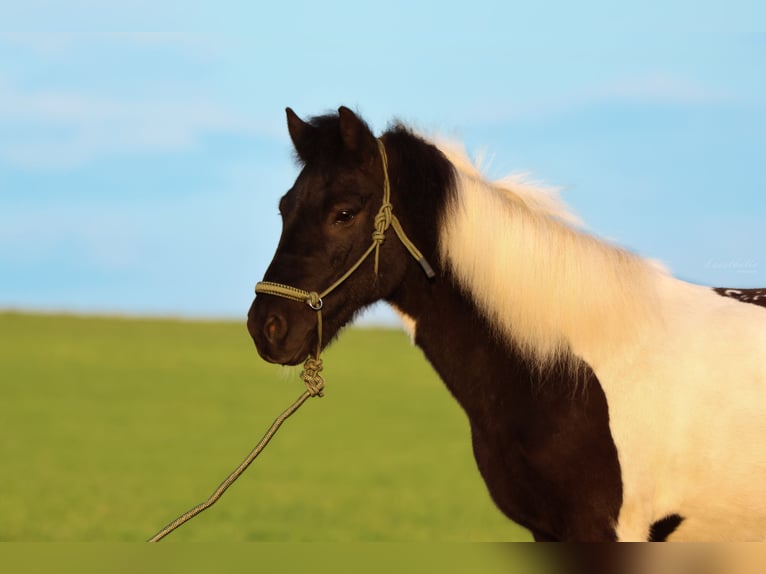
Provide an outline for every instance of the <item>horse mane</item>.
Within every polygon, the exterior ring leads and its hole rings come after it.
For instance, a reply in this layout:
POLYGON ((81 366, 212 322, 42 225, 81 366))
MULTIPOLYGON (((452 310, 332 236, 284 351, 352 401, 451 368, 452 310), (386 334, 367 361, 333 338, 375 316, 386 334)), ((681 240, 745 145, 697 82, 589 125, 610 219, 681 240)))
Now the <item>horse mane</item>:
POLYGON ((591 360, 637 341, 658 318, 656 300, 657 280, 663 273, 658 267, 636 255, 586 233, 553 190, 530 184, 520 177, 512 176, 493 182, 487 180, 461 147, 438 141, 438 147, 456 171, 456 188, 449 198, 440 223, 439 252, 443 263, 493 326, 539 368, 577 356, 591 360))

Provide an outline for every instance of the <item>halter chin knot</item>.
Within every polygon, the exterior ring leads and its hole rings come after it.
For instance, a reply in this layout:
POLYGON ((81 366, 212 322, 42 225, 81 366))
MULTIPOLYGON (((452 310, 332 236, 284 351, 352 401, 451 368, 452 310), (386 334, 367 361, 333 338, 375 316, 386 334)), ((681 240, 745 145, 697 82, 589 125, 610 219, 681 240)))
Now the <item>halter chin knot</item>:
POLYGON ((304 364, 304 369, 301 374, 304 383, 311 396, 323 396, 323 389, 325 385, 324 380, 319 374, 323 368, 322 360, 310 356, 304 364))

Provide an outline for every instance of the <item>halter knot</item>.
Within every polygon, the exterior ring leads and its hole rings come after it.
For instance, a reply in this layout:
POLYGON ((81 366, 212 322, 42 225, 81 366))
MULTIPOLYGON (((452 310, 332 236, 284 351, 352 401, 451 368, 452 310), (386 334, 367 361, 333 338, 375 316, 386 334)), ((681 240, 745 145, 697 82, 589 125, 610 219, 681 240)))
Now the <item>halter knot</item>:
POLYGON ((379 263, 379 249, 385 240, 385 233, 391 225, 393 220, 392 206, 391 202, 384 199, 384 201, 374 219, 374 230, 372 234, 372 239, 375 251, 374 264, 374 271, 376 276, 378 275, 379 263))
POLYGON ((393 214, 392 213, 392 205, 389 201, 385 201, 381 206, 374 219, 374 227, 375 229, 372 235, 372 240, 381 245, 385 239, 385 233, 392 223, 393 214))
POLYGON ((308 391, 311 396, 323 396, 324 380, 319 374, 323 368, 322 360, 311 356, 306 361, 301 376, 308 391))

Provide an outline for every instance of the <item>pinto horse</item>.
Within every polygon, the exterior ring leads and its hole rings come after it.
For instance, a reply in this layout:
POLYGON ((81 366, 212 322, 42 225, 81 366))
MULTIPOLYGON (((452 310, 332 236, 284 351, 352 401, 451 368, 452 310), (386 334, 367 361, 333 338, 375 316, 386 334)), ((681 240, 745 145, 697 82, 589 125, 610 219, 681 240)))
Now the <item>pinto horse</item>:
POLYGON ((338 112, 303 121, 288 107, 286 124, 302 169, 292 188, 280 200, 283 234, 248 314, 248 329, 263 359, 292 366, 319 352, 361 309, 382 298, 402 315, 418 345, 469 418, 475 460, 492 498, 502 512, 543 541, 766 540, 766 311, 765 291, 706 288, 676 280, 659 266, 586 233, 553 194, 513 178, 488 182, 461 150, 429 141, 397 123, 377 139, 364 121, 344 106, 338 112))

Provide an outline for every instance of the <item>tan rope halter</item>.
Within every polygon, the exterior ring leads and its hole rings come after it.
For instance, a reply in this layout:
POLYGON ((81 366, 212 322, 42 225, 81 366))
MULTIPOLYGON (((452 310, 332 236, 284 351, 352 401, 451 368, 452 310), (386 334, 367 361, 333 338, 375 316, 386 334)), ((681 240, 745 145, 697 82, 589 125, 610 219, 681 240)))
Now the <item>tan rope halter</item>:
POLYGON ((372 243, 356 262, 338 279, 322 292, 308 291, 283 284, 265 281, 257 283, 254 291, 258 294, 267 294, 281 297, 306 304, 317 313, 317 347, 314 355, 307 358, 301 375, 308 390, 312 396, 317 395, 322 396, 323 378, 318 374, 322 369, 322 362, 320 356, 322 345, 322 310, 324 298, 334 291, 360 267, 374 251, 374 271, 377 276, 379 267, 379 250, 385 239, 387 230, 391 227, 407 250, 423 269, 429 279, 435 276, 433 269, 425 258, 404 232, 398 219, 394 214, 390 200, 390 181, 388 173, 388 161, 384 143, 378 138, 377 143, 381 158, 383 170, 383 197, 381 206, 374 219, 374 230, 372 234, 372 243))
POLYGON ((382 141, 377 140, 382 162, 384 179, 382 205, 374 220, 374 229, 370 246, 354 265, 329 287, 320 293, 271 282, 259 282, 255 288, 256 293, 273 295, 308 304, 317 314, 317 346, 315 354, 307 358, 301 376, 307 388, 299 398, 277 417, 260 441, 240 464, 218 487, 208 499, 189 510, 171 522, 149 539, 150 542, 157 542, 189 520, 214 504, 263 450, 280 427, 309 397, 321 396, 325 381, 319 374, 322 369, 320 354, 322 346, 322 315, 323 299, 333 291, 358 269, 371 253, 375 253, 375 273, 378 273, 380 245, 384 242, 386 232, 391 226, 399 238, 410 253, 421 266, 428 277, 433 278, 435 274, 431 266, 405 234, 397 218, 393 214, 390 199, 390 185, 386 152, 382 141))

